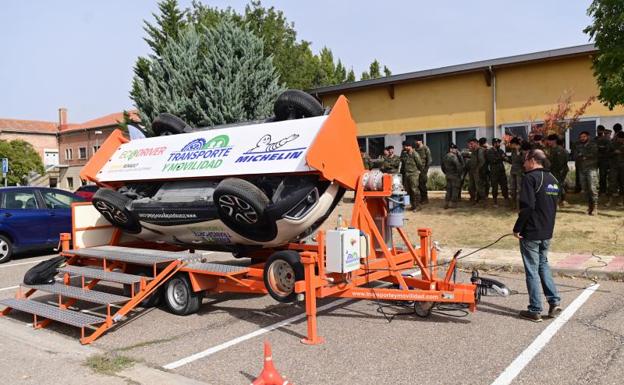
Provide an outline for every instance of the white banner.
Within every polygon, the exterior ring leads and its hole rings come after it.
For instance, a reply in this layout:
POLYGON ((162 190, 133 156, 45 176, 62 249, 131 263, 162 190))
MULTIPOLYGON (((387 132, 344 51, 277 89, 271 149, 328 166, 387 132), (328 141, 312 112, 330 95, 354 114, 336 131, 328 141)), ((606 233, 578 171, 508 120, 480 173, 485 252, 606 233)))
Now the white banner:
POLYGON ((290 173, 312 170, 306 165, 305 157, 310 146, 328 116, 318 117, 200 131, 192 133, 133 140, 120 146, 116 152, 98 174, 98 179, 103 182, 162 179, 171 179, 253 174, 290 173))

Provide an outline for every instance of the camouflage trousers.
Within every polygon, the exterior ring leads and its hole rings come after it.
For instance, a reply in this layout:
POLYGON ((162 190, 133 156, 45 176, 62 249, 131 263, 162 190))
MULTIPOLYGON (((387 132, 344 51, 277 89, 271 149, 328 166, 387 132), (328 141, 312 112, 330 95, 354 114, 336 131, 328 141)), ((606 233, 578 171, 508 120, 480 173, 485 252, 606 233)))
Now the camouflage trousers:
POLYGON ((420 195, 421 201, 424 201, 428 199, 427 189, 428 173, 428 168, 425 168, 424 170, 419 173, 418 180, 418 187, 420 195))
POLYGON ((521 187, 522 175, 522 173, 511 173, 510 176, 510 181, 509 181, 511 197, 512 203, 516 205, 516 207, 518 207, 519 201, 519 195, 521 187))
POLYGON ((495 200, 498 195, 498 189, 500 185, 502 194, 505 199, 508 199, 509 196, 508 191, 508 183, 505 171, 503 170, 496 172, 492 172, 490 177, 490 181, 492 190, 492 196, 495 200))
POLYGON ((460 200, 461 188, 461 177, 458 175, 446 175, 446 192, 445 201, 450 202, 457 202, 460 200))
POLYGON ((609 195, 613 196, 617 196, 619 191, 620 196, 624 196, 624 164, 614 165, 612 164, 610 169, 609 178, 609 195))
POLYGON ((482 174, 477 170, 469 170, 468 174, 469 178, 468 189, 471 199, 472 200, 482 200, 486 198, 487 191, 485 187, 485 184, 482 178, 482 174))
POLYGON ((419 174, 405 174, 403 177, 403 186, 409 196, 412 207, 418 206, 419 202, 419 174))
POLYGON ((594 205, 598 203, 598 170, 595 168, 584 169, 578 170, 581 187, 585 192, 587 199, 588 204, 594 205))

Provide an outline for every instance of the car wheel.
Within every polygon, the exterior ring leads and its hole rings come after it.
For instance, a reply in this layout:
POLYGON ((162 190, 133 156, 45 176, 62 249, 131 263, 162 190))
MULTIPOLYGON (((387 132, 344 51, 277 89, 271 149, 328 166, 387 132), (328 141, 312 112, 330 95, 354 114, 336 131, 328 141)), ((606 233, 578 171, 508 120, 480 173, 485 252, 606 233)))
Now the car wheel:
POLYGON ((3 235, 0 235, 0 263, 8 262, 11 258, 13 253, 13 246, 11 240, 7 237, 3 235))
MULTIPOLYGON (((162 285, 154 292, 149 296, 140 302, 139 306, 146 308, 150 308, 157 307, 161 302, 163 294, 162 285)), ((132 292, 130 284, 123 284, 123 295, 127 297, 132 297, 132 292)), ((152 275, 144 272, 140 272, 136 275, 148 277, 152 277, 152 275)), ((136 282, 134 291, 135 295, 140 289, 140 284, 136 282)))
POLYGON ((214 191, 213 197, 214 203, 217 207, 217 211, 222 222, 243 236, 253 236, 257 231, 267 227, 264 216, 264 212, 269 202, 268 197, 258 187, 247 181, 236 178, 230 178, 222 180, 214 191))
POLYGON ((129 233, 137 234, 141 232, 141 226, 135 215, 128 210, 126 206, 131 200, 131 199, 116 191, 108 189, 100 189, 93 195, 92 203, 97 210, 113 225, 129 233))
POLYGON ((193 292, 192 286, 188 277, 186 274, 177 274, 166 283, 164 294, 165 303, 168 309, 173 313, 179 315, 188 315, 197 312, 202 302, 203 294, 193 292))
POLYGON ((263 275, 264 284, 269 294, 276 300, 283 303, 294 302, 298 294, 294 292, 296 282, 304 279, 304 269, 300 259, 299 253, 293 250, 279 251, 270 256, 265 264, 263 275))
POLYGON ((190 126, 185 122, 181 119, 174 115, 166 113, 161 113, 156 117, 152 123, 152 130, 156 136, 173 135, 188 132, 190 131, 190 126))
POLYGON ((294 89, 292 90, 288 90, 279 95, 274 104, 275 121, 279 121, 319 116, 323 115, 323 107, 313 96, 303 91, 294 89))

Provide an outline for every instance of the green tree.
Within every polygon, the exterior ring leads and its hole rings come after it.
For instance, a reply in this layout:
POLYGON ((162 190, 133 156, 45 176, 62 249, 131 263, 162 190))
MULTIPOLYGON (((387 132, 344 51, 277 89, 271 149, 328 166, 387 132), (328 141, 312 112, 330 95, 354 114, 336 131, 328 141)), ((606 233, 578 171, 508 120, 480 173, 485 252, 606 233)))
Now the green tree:
POLYGON ((41 157, 31 144, 23 140, 17 139, 12 141, 0 140, 0 158, 8 158, 9 162, 9 171, 7 175, 9 185, 27 185, 29 178, 31 171, 41 175, 45 172, 41 157))
POLYGON ((386 66, 384 64, 383 70, 385 78, 386 77, 391 76, 392 74, 391 70, 386 66))
MULTIPOLYGON (((361 76, 361 80, 365 80, 374 79, 382 77, 380 69, 381 65, 376 58, 369 66, 369 71, 363 71, 361 76)), ((390 76, 391 72, 389 68, 384 65, 383 68, 384 76, 390 76)))
POLYGON ((624 3, 620 0, 594 0, 588 9, 588 15, 593 18, 593 24, 583 30, 593 39, 598 50, 593 59, 593 69, 600 91, 598 96, 599 100, 612 109, 617 105, 624 105, 624 3))
POLYGON ((356 81, 356 77, 353 69, 351 68, 348 73, 347 75, 346 82, 352 82, 356 81))
POLYGON ((344 83, 347 81, 347 74, 346 69, 343 65, 340 59, 339 59, 335 69, 334 76, 335 84, 339 84, 344 83))
POLYGON ((153 14, 156 21, 154 25, 144 20, 144 29, 148 36, 144 39, 157 56, 160 56, 165 45, 170 38, 177 39, 187 24, 186 19, 186 11, 180 9, 176 0, 163 0, 158 5, 160 14, 153 14))
POLYGON ((149 74, 145 79, 137 75, 134 79, 136 86, 131 93, 131 97, 139 111, 139 115, 147 130, 151 130, 151 122, 160 112, 168 112, 183 118, 190 126, 207 126, 261 118, 269 116, 272 109, 272 104, 281 89, 278 83, 278 76, 269 58, 263 56, 263 42, 249 31, 236 26, 233 21, 225 19, 211 29, 201 27, 200 33, 192 26, 188 26, 182 31, 177 39, 170 37, 164 47, 160 56, 149 58, 149 74))

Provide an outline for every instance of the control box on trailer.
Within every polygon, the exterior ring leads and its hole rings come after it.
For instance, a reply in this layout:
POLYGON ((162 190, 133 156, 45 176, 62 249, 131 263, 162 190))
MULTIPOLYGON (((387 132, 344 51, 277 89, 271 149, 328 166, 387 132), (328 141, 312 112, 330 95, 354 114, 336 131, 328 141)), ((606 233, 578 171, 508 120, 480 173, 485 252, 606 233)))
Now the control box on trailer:
POLYGON ((326 271, 340 273, 345 273, 358 270, 360 266, 361 250, 360 241, 360 229, 338 229, 336 230, 328 230, 326 234, 326 271))

